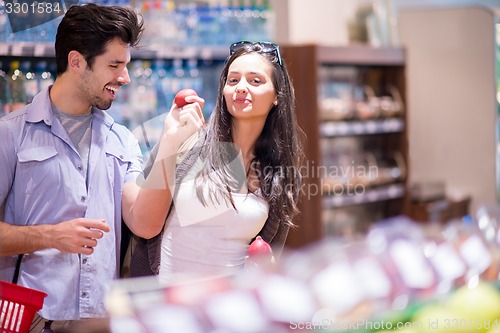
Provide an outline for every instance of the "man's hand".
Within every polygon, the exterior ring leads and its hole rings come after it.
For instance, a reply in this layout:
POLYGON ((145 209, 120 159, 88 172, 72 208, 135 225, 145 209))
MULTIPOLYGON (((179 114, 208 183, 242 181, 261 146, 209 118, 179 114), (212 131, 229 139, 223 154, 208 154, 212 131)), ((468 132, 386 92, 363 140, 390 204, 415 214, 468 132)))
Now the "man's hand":
POLYGON ((82 218, 67 221, 54 225, 52 240, 53 243, 51 247, 55 248, 64 253, 76 253, 88 255, 92 254, 94 252, 94 248, 98 245, 98 239, 102 239, 103 235, 111 230, 104 220, 97 220, 82 218))
POLYGON ((74 253, 90 255, 94 252, 94 248, 98 245, 98 240, 111 230, 104 220, 98 220, 82 218, 72 220, 66 221, 56 224, 49 224, 30 226, 21 226, 11 225, 4 222, 0 222, 0 233, 2 239, 0 243, 0 256, 7 256, 30 253, 50 248, 54 248, 65 253, 74 253))

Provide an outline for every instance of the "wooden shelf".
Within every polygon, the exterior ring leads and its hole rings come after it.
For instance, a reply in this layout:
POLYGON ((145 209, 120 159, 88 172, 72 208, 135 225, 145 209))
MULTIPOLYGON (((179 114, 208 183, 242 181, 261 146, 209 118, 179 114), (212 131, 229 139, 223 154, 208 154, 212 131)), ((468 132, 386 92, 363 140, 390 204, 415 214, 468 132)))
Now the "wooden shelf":
POLYGON ((325 121, 320 123, 320 135, 323 137, 347 136, 358 135, 365 135, 378 134, 402 132, 405 128, 403 119, 399 118, 390 118, 386 119, 357 121, 325 121))
MULTIPOLYGON (((297 119, 307 137, 305 149, 308 166, 321 166, 324 153, 321 149, 322 138, 355 137, 360 140, 366 140, 366 145, 360 145, 369 152, 374 149, 381 153, 389 155, 395 151, 400 152, 406 166, 408 159, 408 146, 406 128, 406 112, 399 117, 362 120, 336 121, 326 121, 321 119, 318 96, 320 91, 320 72, 324 67, 351 66, 357 68, 359 75, 357 84, 367 84, 377 91, 382 91, 391 85, 397 88, 405 106, 405 50, 401 48, 376 48, 361 45, 347 46, 329 46, 310 44, 302 45, 285 45, 280 48, 282 56, 288 68, 293 81, 295 90, 297 119), (377 141, 368 136, 377 134, 377 141)), ((323 218, 323 211, 350 206, 359 207, 376 203, 380 206, 384 218, 403 214, 408 198, 406 191, 406 181, 368 188, 362 195, 322 195, 320 190, 315 194, 311 191, 301 198, 299 205, 301 212, 295 222, 298 227, 291 230, 286 245, 294 249, 317 241, 324 237, 323 218)), ((308 189, 321 189, 321 179, 317 176, 304 177, 304 187, 308 189)))
POLYGON ((0 42, 0 56, 21 57, 55 57, 55 52, 53 43, 39 43, 17 42, 12 42, 8 43, 4 42, 0 42))
POLYGON ((361 66, 359 65, 384 66, 404 66, 405 56, 404 49, 400 48, 374 48, 369 46, 359 45, 353 45, 355 46, 337 47, 330 47, 322 46, 318 47, 318 51, 317 58, 318 62, 325 64, 339 64, 361 66))
MULTIPOLYGON (((171 46, 171 47, 155 50, 146 48, 134 49, 131 50, 132 59, 171 59, 180 58, 184 59, 197 58, 195 59, 225 60, 229 54, 228 47, 191 47, 171 46)), ((53 43, 5 42, 0 42, 0 56, 15 57, 41 57, 50 58, 55 57, 55 51, 53 43)))
POLYGON ((324 209, 338 208, 352 205, 356 205, 379 202, 389 200, 403 198, 405 194, 405 188, 404 184, 392 184, 371 188, 364 189, 362 193, 357 193, 353 190, 352 192, 341 195, 331 195, 323 196, 322 200, 324 209))

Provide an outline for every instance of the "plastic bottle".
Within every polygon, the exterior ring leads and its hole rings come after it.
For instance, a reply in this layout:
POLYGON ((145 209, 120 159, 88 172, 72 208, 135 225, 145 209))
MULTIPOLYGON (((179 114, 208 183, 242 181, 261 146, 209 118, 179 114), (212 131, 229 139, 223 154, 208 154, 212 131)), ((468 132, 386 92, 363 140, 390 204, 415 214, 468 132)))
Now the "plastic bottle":
POLYGON ((145 46, 147 44, 148 49, 157 50, 161 49, 164 44, 163 33, 164 35, 163 20, 164 20, 162 6, 162 2, 159 0, 145 0, 141 8, 142 14, 146 25, 143 37, 145 46))
POLYGON ((221 46, 226 45, 230 45, 230 41, 226 40, 227 30, 227 16, 225 8, 221 3, 221 1, 217 1, 215 5, 211 7, 209 15, 211 18, 212 26, 211 30, 213 31, 212 41, 213 45, 217 45, 221 46))
POLYGON ((246 39, 253 41, 258 41, 267 40, 265 36, 265 20, 262 19, 261 12, 262 8, 257 4, 257 0, 250 0, 250 5, 246 11, 248 18, 248 27, 247 32, 248 34, 246 39))
POLYGON ((211 15, 211 9, 208 4, 198 7, 197 12, 198 10, 198 18, 199 22, 197 26, 199 42, 199 45, 210 45, 214 44, 213 41, 215 35, 212 30, 212 24, 213 18, 211 15))
POLYGON ((187 81, 185 85, 186 88, 191 88, 200 93, 203 89, 203 82, 201 77, 197 59, 189 59, 187 62, 186 71, 188 75, 187 81))
POLYGON ((162 36, 164 45, 169 46, 178 44, 177 33, 177 29, 175 15, 175 2, 172 0, 166 0, 161 8, 163 8, 161 16, 162 24, 162 36))
MULTIPOLYGON (((495 244, 500 247, 500 235, 499 231, 500 227, 500 207, 493 205, 486 205, 482 204, 478 209, 475 214, 479 228, 488 242, 495 244)), ((472 219, 472 217, 468 215, 467 219, 472 219)))
POLYGON ((10 101, 10 110, 13 111, 25 105, 26 103, 26 94, 24 88, 24 84, 25 78, 20 68, 20 62, 17 60, 15 60, 10 62, 10 69, 8 75, 11 96, 10 101))
POLYGON ((4 114, 6 114, 10 112, 10 88, 8 80, 6 71, 3 70, 3 64, 0 60, 0 116, 4 114))
POLYGON ((175 40, 177 45, 180 46, 185 45, 187 37, 187 33, 186 22, 185 12, 180 5, 175 5, 175 1, 174 3, 173 1, 171 5, 173 9, 172 15, 174 19, 174 23, 176 28, 176 36, 175 40))
POLYGON ((429 224, 424 227, 425 236, 425 245, 423 248, 423 253, 433 267, 435 272, 437 273, 438 279, 436 290, 437 295, 441 296, 445 296, 453 289, 466 283, 467 265, 460 253, 453 243, 447 240, 443 234, 442 225, 434 224, 429 224))
POLYGON ((155 111, 157 106, 156 94, 153 82, 151 78, 152 72, 149 61, 136 60, 132 66, 132 77, 130 87, 130 96, 129 103, 131 114, 131 123, 130 125, 132 129, 140 125, 144 122, 153 117, 155 111))
POLYGON ((262 6, 263 10, 261 12, 261 16, 265 23, 264 22, 265 27, 264 32, 265 30, 265 40, 270 40, 270 41, 274 40, 275 30, 276 21, 275 17, 275 13, 273 9, 271 8, 270 1, 268 0, 262 0, 262 6))
POLYGON ((238 21, 239 11, 238 7, 235 5, 233 0, 228 0, 227 6, 225 11, 227 19, 227 23, 226 27, 227 37, 229 44, 234 42, 240 40, 240 28, 239 30, 240 25, 238 21))
POLYGON ((475 278, 480 277, 487 280, 497 280, 499 269, 495 254, 495 245, 491 243, 486 239, 475 220, 468 218, 464 219, 456 219, 449 222, 443 231, 443 235, 446 240, 453 245, 466 264, 467 268, 466 281, 475 278))
POLYGON ((37 81, 36 73, 34 69, 32 69, 33 65, 32 61, 23 61, 21 64, 21 70, 25 76, 24 85, 24 89, 26 96, 26 103, 31 103, 34 97, 39 91, 38 80, 37 81))
POLYGON ((200 39, 198 34, 199 30, 198 29, 199 17, 197 7, 195 3, 187 3, 179 6, 179 8, 183 14, 185 21, 186 39, 181 43, 185 46, 196 46, 200 44, 200 39))
POLYGON ((425 239, 423 231, 414 221, 402 216, 398 216, 380 222, 373 226, 367 235, 366 240, 373 253, 379 257, 383 265, 388 272, 392 279, 393 287, 393 291, 391 296, 392 302, 393 309, 404 309, 413 299, 425 299, 434 295, 438 281, 438 277, 433 269, 431 264, 424 255, 423 248, 425 244, 425 239))
MULTIPOLYGON (((52 72, 47 62, 43 60, 36 63, 35 70, 36 76, 38 80, 38 85, 39 91, 43 90, 47 88, 54 83, 54 79, 55 73, 52 72)), ((55 62, 51 65, 55 66, 55 62)), ((54 72, 55 72, 55 68, 54 67, 54 72)))
POLYGON ((151 50, 153 42, 154 35, 159 32, 154 30, 153 25, 154 27, 151 16, 152 14, 152 1, 146 0, 142 2, 138 2, 139 11, 143 18, 144 24, 144 30, 142 36, 142 44, 151 50))
POLYGON ((171 72, 172 70, 171 88, 174 95, 180 90, 184 88, 185 88, 183 81, 184 80, 185 72, 183 66, 183 60, 178 58, 173 60, 172 65, 171 72))

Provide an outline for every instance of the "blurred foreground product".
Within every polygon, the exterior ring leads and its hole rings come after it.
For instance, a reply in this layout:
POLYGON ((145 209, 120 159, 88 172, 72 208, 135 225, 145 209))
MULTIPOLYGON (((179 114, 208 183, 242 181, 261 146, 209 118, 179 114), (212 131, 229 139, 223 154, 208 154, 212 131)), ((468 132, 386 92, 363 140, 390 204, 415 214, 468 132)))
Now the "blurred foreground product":
POLYGON ((208 279, 186 280, 172 280, 167 284, 160 282, 157 277, 118 280, 114 282, 106 303, 110 314, 112 332, 119 333, 181 332, 188 333, 225 332, 240 333, 277 333, 294 331, 335 332, 361 332, 383 332, 388 329, 403 332, 464 332, 493 333, 492 329, 500 329, 500 296, 496 286, 498 282, 498 258, 497 229, 495 208, 477 213, 478 221, 471 218, 456 220, 446 224, 420 224, 402 215, 381 221, 373 226, 364 238, 351 239, 327 237, 316 243, 297 250, 287 249, 276 263, 264 262, 249 266, 234 275, 208 279))
POLYGON ((193 282, 162 285, 156 277, 138 278, 116 281, 109 294, 106 304, 111 317, 111 332, 122 333, 178 332, 186 333, 227 332, 253 332, 258 333, 271 332, 282 333, 287 332, 286 325, 295 318, 306 320, 311 319, 315 308, 312 298, 304 284, 289 278, 262 271, 257 266, 240 275, 200 280, 193 282))
POLYGON ((477 221, 477 225, 488 242, 495 245, 496 247, 500 247, 500 206, 496 205, 481 205, 476 212, 475 216, 477 221))
POLYGON ((448 223, 445 227, 442 233, 447 242, 453 245, 460 254, 466 264, 467 270, 466 279, 467 281, 477 276, 489 281, 494 281, 498 280, 498 254, 499 248, 488 242, 478 225, 473 219, 465 218, 467 219, 454 220, 448 223))
POLYGON ((441 332, 470 333, 475 332, 480 333, 489 332, 493 329, 499 329, 500 309, 500 295, 498 290, 495 286, 484 281, 476 279, 467 285, 462 286, 448 294, 445 298, 423 305, 414 315, 410 320, 414 327, 419 328, 418 332, 441 332))
POLYGON ((267 242, 263 240, 261 236, 257 236, 252 242, 249 246, 247 251, 248 255, 246 259, 245 266, 247 268, 253 265, 258 265, 262 263, 273 263, 274 261, 273 252, 271 246, 267 242))
POLYGON ((402 216, 398 216, 380 222, 374 225, 367 235, 366 240, 371 250, 376 256, 386 270, 391 278, 392 286, 392 291, 390 295, 390 309, 395 310, 401 310, 405 308, 413 301, 417 299, 428 299, 432 297, 436 291, 438 283, 438 277, 431 264, 425 256, 423 249, 425 245, 425 236, 423 230, 418 224, 406 217, 402 216))

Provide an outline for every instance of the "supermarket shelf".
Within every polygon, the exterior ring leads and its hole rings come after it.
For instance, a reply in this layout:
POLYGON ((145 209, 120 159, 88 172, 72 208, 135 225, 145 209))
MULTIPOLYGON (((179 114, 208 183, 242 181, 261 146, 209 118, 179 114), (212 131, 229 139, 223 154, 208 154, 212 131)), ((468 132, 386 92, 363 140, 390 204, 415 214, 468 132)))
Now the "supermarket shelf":
POLYGON ((39 43, 17 42, 0 42, 0 56, 26 57, 55 57, 55 52, 53 43, 39 43))
POLYGON ((394 47, 384 48, 371 47, 366 45, 351 45, 353 46, 341 47, 319 46, 317 58, 320 63, 354 65, 372 65, 395 66, 403 66, 405 61, 405 53, 403 48, 394 47))
POLYGON ((372 203, 387 200, 403 198, 405 191, 404 184, 391 184, 374 188, 364 188, 360 187, 356 189, 346 190, 344 194, 330 195, 322 197, 323 203, 323 208, 327 209, 353 205, 372 203))
POLYGON ((400 118, 387 118, 389 119, 375 120, 353 121, 332 121, 322 122, 320 125, 320 135, 323 137, 361 135, 365 135, 387 133, 396 133, 404 131, 404 121, 400 118))
MULTIPOLYGON (((228 47, 224 46, 212 46, 214 47, 206 46, 191 46, 193 47, 185 46, 167 46, 155 51, 151 51, 155 53, 154 58, 192 58, 214 60, 225 60, 229 55, 229 51, 228 47)), ((143 50, 137 50, 131 55, 139 55, 143 50)), ((137 56, 140 58, 143 56, 137 56)))
MULTIPOLYGON (((132 58, 149 59, 174 58, 182 58, 186 59, 191 58, 217 60, 223 60, 229 55, 227 47, 204 46, 198 47, 170 46, 156 50, 148 49, 149 48, 132 49, 132 58)), ((27 57, 55 57, 54 43, 6 42, 0 42, 0 56, 27 57)))

